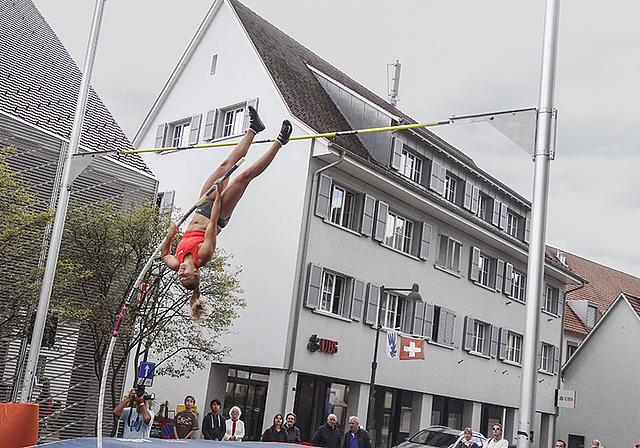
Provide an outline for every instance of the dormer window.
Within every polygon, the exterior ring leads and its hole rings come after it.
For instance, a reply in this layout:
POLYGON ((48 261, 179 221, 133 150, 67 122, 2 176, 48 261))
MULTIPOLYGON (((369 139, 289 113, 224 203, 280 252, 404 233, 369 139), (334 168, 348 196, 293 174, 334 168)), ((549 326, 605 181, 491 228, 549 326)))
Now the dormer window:
POLYGON ((420 182, 421 178, 422 168, 422 160, 415 155, 403 149, 401 153, 401 160, 399 172, 401 174, 415 182, 420 182))

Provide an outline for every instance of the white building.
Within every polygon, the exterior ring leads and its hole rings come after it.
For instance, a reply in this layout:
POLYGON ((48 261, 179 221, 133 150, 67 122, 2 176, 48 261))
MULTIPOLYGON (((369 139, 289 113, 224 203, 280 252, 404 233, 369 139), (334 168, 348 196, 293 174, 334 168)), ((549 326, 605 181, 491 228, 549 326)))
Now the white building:
MULTIPOLYGON (((418 129, 343 137, 294 140, 281 149, 273 164, 251 184, 218 242, 242 268, 241 283, 248 305, 223 342, 233 348, 230 357, 187 380, 155 378, 154 391, 174 408, 188 394, 195 395, 202 415, 212 397, 223 398, 225 413, 233 404, 240 404, 250 440, 258 438, 277 412, 296 412, 304 441, 309 439, 331 410, 344 428, 348 414, 366 418, 377 311, 384 326, 426 341, 423 361, 404 362, 384 357, 384 336, 379 347, 373 432, 377 446, 389 447, 432 423, 462 428, 468 425, 486 434, 495 421, 505 422, 505 436, 513 442, 517 425, 526 298, 526 273, 530 202, 478 167, 469 157, 428 131, 418 129), (380 294, 381 286, 408 288, 418 282, 424 303, 413 305, 400 293, 380 294), (338 343, 336 352, 311 351, 311 336, 338 343)), ((350 78, 234 0, 216 0, 133 141, 137 148, 168 147, 238 140, 246 127, 246 105, 255 103, 268 129, 257 138, 276 137, 283 117, 293 121, 295 135, 396 125, 415 121, 350 78)), ((549 306, 540 324, 541 341, 534 446, 549 446, 555 413, 554 395, 558 380, 562 326, 561 303, 566 284, 581 280, 558 263, 547 263, 545 273, 549 306)), ((176 203, 185 211, 195 202, 202 183, 230 150, 223 148, 147 154, 143 159, 161 181, 160 190, 176 190, 176 203)), ((248 165, 267 148, 256 143, 249 152, 248 165)))

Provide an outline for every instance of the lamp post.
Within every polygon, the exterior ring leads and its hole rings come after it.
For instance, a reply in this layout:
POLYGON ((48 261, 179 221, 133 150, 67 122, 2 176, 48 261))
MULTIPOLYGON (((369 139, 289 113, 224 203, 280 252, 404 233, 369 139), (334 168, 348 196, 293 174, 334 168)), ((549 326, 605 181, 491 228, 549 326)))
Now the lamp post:
POLYGON ((380 322, 380 306, 382 298, 387 291, 412 291, 407 295, 406 300, 412 302, 421 302, 422 298, 419 292, 419 285, 415 282, 411 288, 388 288, 383 285, 380 289, 380 300, 378 304, 378 308, 376 320, 376 333, 375 342, 372 365, 371 366, 371 375, 369 393, 369 404, 367 416, 367 428, 370 432, 373 421, 374 406, 373 408, 375 382, 377 366, 377 358, 379 343, 380 330, 382 326, 380 322))

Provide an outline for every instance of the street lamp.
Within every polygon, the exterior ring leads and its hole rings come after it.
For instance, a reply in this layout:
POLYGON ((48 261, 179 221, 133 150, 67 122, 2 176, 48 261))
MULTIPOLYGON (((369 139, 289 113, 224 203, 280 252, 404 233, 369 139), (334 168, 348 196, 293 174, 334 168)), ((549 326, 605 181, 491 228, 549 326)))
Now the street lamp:
POLYGON ((376 322, 376 334, 372 365, 371 366, 371 375, 369 393, 369 405, 367 417, 367 428, 370 432, 373 421, 373 413, 374 393, 377 364, 377 355, 378 351, 380 330, 382 326, 380 322, 380 307, 381 301, 387 291, 412 291, 407 295, 406 300, 412 302, 422 302, 422 298, 419 292, 419 285, 415 282, 411 288, 388 288, 383 285, 380 289, 380 303, 379 301, 376 322))

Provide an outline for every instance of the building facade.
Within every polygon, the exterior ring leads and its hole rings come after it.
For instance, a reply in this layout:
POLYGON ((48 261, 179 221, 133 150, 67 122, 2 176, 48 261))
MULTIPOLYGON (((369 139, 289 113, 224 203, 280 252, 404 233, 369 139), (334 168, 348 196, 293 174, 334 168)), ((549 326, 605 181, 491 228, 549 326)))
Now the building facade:
MULTIPOLYGON (((224 413, 233 405, 241 406, 249 440, 257 439, 276 413, 295 411, 305 441, 332 411, 345 429, 349 414, 367 420, 373 351, 378 323, 382 326, 373 403, 372 432, 376 447, 390 447, 431 424, 473 428, 486 434, 495 421, 505 424, 505 438, 515 440, 524 332, 530 202, 477 166, 469 157, 425 129, 411 130, 292 141, 281 149, 272 165, 252 183, 217 242, 242 266, 241 282, 248 305, 223 341, 233 350, 228 358, 186 381, 157 377, 154 386, 161 399, 177 406, 187 394, 195 395, 202 411, 213 397, 224 398, 224 413), (425 360, 400 361, 383 355, 389 332, 417 340, 425 360), (423 302, 409 302, 403 290, 418 282, 423 302)), ((265 137, 275 136, 283 117, 292 120, 295 136, 416 122, 335 68, 234 0, 216 0, 133 141, 136 148, 155 148, 238 141, 247 126, 246 107, 256 105, 267 126, 265 137)), ((538 384, 534 446, 547 446, 553 437, 555 391, 558 386, 564 291, 567 285, 581 280, 558 262, 548 261, 544 271, 550 306, 541 313, 538 384)), ((202 183, 230 150, 219 148, 148 154, 143 159, 158 177, 161 190, 175 190, 175 202, 185 211, 196 199, 202 183)), ((252 163, 266 148, 257 143, 250 149, 246 164, 252 163)))

